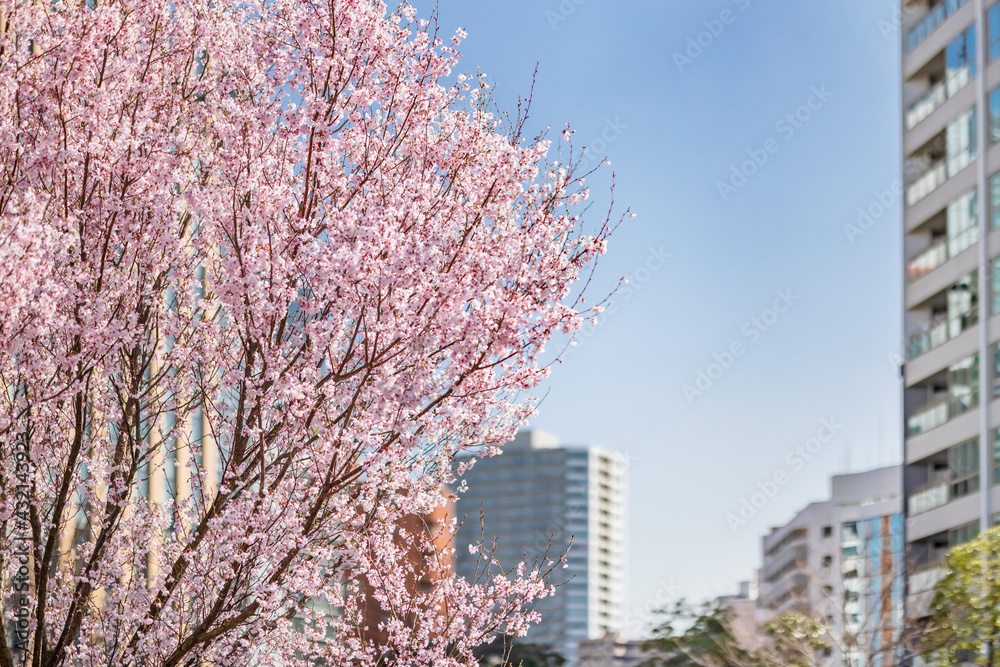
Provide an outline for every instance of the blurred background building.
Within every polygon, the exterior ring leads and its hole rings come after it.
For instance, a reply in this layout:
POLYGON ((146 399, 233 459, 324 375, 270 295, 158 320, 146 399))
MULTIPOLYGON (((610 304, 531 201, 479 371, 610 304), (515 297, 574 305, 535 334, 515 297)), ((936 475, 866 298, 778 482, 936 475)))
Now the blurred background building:
POLYGON ((554 570, 554 582, 564 581, 554 597, 541 598, 534 606, 543 619, 522 641, 549 646, 563 655, 569 667, 576 667, 578 640, 601 638, 607 633, 622 632, 626 577, 626 461, 623 456, 588 446, 561 446, 556 436, 538 431, 523 431, 504 447, 503 455, 478 461, 464 476, 469 489, 456 504, 456 513, 463 524, 456 539, 456 571, 471 581, 476 575, 482 553, 471 555, 467 547, 482 540, 486 547, 496 540, 495 556, 503 568, 511 568, 526 557, 530 565, 546 553, 554 562, 568 550, 568 568, 554 570))
POLYGON ((656 654, 643 651, 643 641, 627 640, 614 633, 607 633, 604 637, 597 639, 587 639, 579 641, 578 652, 578 667, 637 667, 648 660, 656 654))
POLYGON ((879 667, 897 664, 890 659, 899 646, 898 638, 903 626, 905 550, 902 507, 902 474, 899 466, 859 473, 833 476, 830 500, 809 505, 784 526, 774 528, 762 541, 763 559, 758 605, 762 621, 786 612, 799 612, 824 621, 834 637, 844 639, 827 654, 828 664, 856 667, 879 667), (890 658, 882 659, 888 651, 890 658))
POLYGON ((762 636, 760 629, 762 619, 766 617, 766 613, 758 607, 759 581, 760 571, 757 571, 757 579, 739 582, 739 592, 735 595, 726 595, 718 597, 715 602, 717 607, 725 612, 725 617, 729 625, 733 638, 740 647, 747 650, 756 650, 762 645, 762 636))

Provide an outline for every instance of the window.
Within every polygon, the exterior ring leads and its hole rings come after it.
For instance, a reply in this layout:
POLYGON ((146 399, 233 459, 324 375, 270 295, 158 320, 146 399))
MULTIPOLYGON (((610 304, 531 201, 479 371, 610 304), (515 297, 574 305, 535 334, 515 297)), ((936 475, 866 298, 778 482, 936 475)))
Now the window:
POLYGON ((857 522, 846 522, 842 524, 841 540, 845 542, 853 541, 858 539, 858 526, 857 522))
POLYGON ((988 53, 989 61, 996 60, 1000 55, 1000 4, 996 4, 987 12, 988 22, 988 53))
POLYGON ((993 476, 994 484, 1000 484, 1000 429, 996 429, 994 432, 993 441, 993 460, 994 472, 993 476))
MULTIPOLYGON (((907 421, 907 430, 910 436, 923 433, 938 427, 955 417, 979 405, 979 360, 976 354, 952 365, 948 370, 948 378, 947 387, 941 386, 940 390, 946 389, 950 399, 946 402, 933 402, 911 414, 907 421)), ((936 385, 935 392, 940 389, 936 385)))
POLYGON ((971 78, 976 75, 975 52, 976 48, 975 39, 976 26, 974 23, 946 47, 946 83, 948 96, 950 97, 967 84, 971 78))
POLYGON ((979 468, 979 442, 977 438, 951 448, 948 452, 949 472, 951 479, 957 479, 978 472, 979 468))
POLYGON ((954 547, 968 542, 974 539, 978 536, 980 527, 978 521, 949 531, 949 547, 954 547))
POLYGON ((994 398, 1000 398, 1000 344, 995 344, 992 348, 994 368, 993 366, 994 380, 994 398))
POLYGON ((951 395, 960 401, 966 410, 979 406, 979 362, 978 354, 967 358, 951 366, 948 370, 948 386, 951 395))
POLYGON ((990 93, 988 98, 989 110, 989 134, 991 143, 995 143, 1000 140, 1000 87, 990 93))
POLYGON ((833 531, 833 527, 831 526, 824 526, 823 529, 822 534, 824 538, 827 538, 832 537, 833 531))
POLYGON ((992 314, 996 315, 996 314, 1000 313, 1000 258, 992 260, 992 293, 993 295, 992 314))
MULTIPOLYGON (((948 289, 946 296, 947 302, 947 312, 949 320, 955 320, 974 312, 978 304, 978 272, 974 272, 965 276, 958 282, 948 289)), ((960 330, 949 334, 953 337, 975 322, 963 322, 960 330)))
POLYGON ((951 481, 950 498, 959 498, 979 490, 979 440, 977 438, 948 449, 948 458, 949 477, 951 481))
POLYGON ((944 21, 965 4, 969 0, 945 0, 931 6, 929 13, 915 26, 908 33, 906 39, 906 48, 907 52, 911 51, 933 33, 944 21))
POLYGON ((990 193, 990 204, 991 226, 992 229, 1000 228, 1000 172, 992 176, 989 183, 990 193))
POLYGON ((832 556, 828 555, 827 555, 823 557, 822 563, 824 568, 828 568, 832 566, 832 556))
POLYGON ((954 257, 975 244, 979 239, 978 214, 978 198, 976 190, 972 190, 949 204, 947 210, 947 219, 948 257, 954 257))
POLYGON ((972 108, 947 126, 946 133, 947 176, 951 178, 967 167, 977 155, 977 113, 976 106, 972 108))

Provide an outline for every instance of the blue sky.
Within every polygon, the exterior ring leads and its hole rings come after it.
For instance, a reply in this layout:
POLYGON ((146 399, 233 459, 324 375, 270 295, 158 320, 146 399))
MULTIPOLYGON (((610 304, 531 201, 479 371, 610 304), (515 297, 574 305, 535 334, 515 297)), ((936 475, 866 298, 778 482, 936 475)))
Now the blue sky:
MULTIPOLYGON (((440 0, 441 27, 467 29, 462 70, 488 74, 500 106, 510 109, 528 92, 536 62, 539 70, 528 131, 571 124, 577 143, 594 145, 603 133, 617 183, 615 198, 638 215, 618 231, 599 267, 592 295, 603 296, 625 275, 635 290, 616 296, 616 310, 555 369, 534 426, 554 433, 567 443, 591 443, 630 454, 629 605, 635 619, 668 589, 696 599, 731 592, 759 563, 759 540, 769 526, 784 522, 808 502, 825 498, 830 474, 895 463, 901 452, 898 352, 901 333, 900 209, 892 186, 900 176, 899 35, 893 16, 899 0, 848 0, 830 4, 791 0, 511 0, 507 1, 440 0), (746 525, 732 527, 726 518, 777 472, 788 479, 746 525), (824 420, 835 425, 836 436, 808 461, 792 452, 819 432, 824 420), (728 180, 739 166, 755 156, 745 182, 728 180), (859 206, 876 212, 865 230, 856 226, 859 206), (729 363, 725 354, 736 343, 742 352, 729 363), (718 354, 729 368, 710 367, 718 354)), ((592 182, 597 210, 607 203, 607 175, 592 182)), ((416 2, 425 17, 433 3, 416 2)))

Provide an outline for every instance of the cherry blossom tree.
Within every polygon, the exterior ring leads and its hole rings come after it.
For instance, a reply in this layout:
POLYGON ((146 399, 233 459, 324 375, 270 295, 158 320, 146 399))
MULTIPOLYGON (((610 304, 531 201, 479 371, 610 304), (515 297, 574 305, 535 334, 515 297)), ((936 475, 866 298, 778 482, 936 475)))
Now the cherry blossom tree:
POLYGON ((482 579, 458 579, 447 568, 453 521, 438 535, 402 530, 404 517, 430 513, 447 502, 439 488, 457 483, 472 445, 493 455, 532 411, 530 392, 548 372, 539 357, 553 334, 573 331, 597 309, 585 310, 574 286, 605 248, 610 218, 584 230, 577 208, 588 193, 571 168, 573 143, 563 141, 556 159, 545 136, 523 137, 525 111, 510 118, 492 111, 485 79, 457 74, 459 34, 447 39, 405 3, 394 11, 374 0, 4 0, 0 12, 0 549, 4 606, 0 667, 240 665, 473 665, 473 649, 495 634, 520 635, 537 617, 525 605, 554 591, 545 576, 558 557, 536 564, 498 564, 485 549, 482 579), (371 594, 385 611, 383 646, 372 642, 362 614, 371 594))

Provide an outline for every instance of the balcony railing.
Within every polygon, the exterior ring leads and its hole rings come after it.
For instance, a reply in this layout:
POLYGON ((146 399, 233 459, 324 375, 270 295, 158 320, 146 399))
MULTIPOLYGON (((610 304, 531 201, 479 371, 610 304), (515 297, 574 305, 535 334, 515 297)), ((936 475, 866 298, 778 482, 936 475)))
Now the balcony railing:
POLYGON ((905 119, 907 131, 911 129, 929 116, 948 99, 946 84, 942 81, 931 88, 930 92, 911 106, 907 111, 905 119))
POLYGON ((940 565, 933 565, 916 571, 910 574, 908 582, 909 586, 909 593, 912 595, 925 592, 932 590, 935 586, 947 573, 947 569, 940 565))
POLYGON ((910 516, 918 515, 946 505, 950 500, 950 483, 946 481, 939 481, 926 486, 910 495, 909 500, 909 512, 910 516))
POLYGON ((915 257, 909 262, 907 271, 908 281, 912 282, 920 278, 929 273, 947 261, 949 257, 947 241, 943 241, 932 246, 915 257))
POLYGON ((947 0, 945 2, 933 7, 928 15, 909 31, 906 40, 906 51, 911 51, 924 41, 954 13, 969 0, 947 0))
POLYGON ((946 160, 940 160, 934 164, 908 186, 906 196, 907 202, 907 206, 912 206, 916 203, 924 198, 946 182, 948 178, 948 172, 946 160))
POLYGON ((778 579, 786 572, 796 568, 801 569, 805 567, 808 556, 808 546, 805 544, 796 544, 789 549, 787 554, 782 558, 763 571, 763 576, 765 581, 772 583, 778 579))
POLYGON ((946 72, 946 94, 949 99, 966 86, 973 79, 973 68, 971 64, 967 64, 963 66, 946 72))
POLYGON ((956 397, 950 397, 921 409, 912 414, 907 421, 907 436, 913 436, 925 433, 938 427, 978 406, 979 402, 977 393, 964 396, 956 397))
POLYGON ((922 355, 956 337, 978 323, 978 307, 974 307, 965 313, 950 319, 942 319, 931 322, 927 329, 912 336, 909 341, 907 348, 907 355, 910 360, 922 355))

